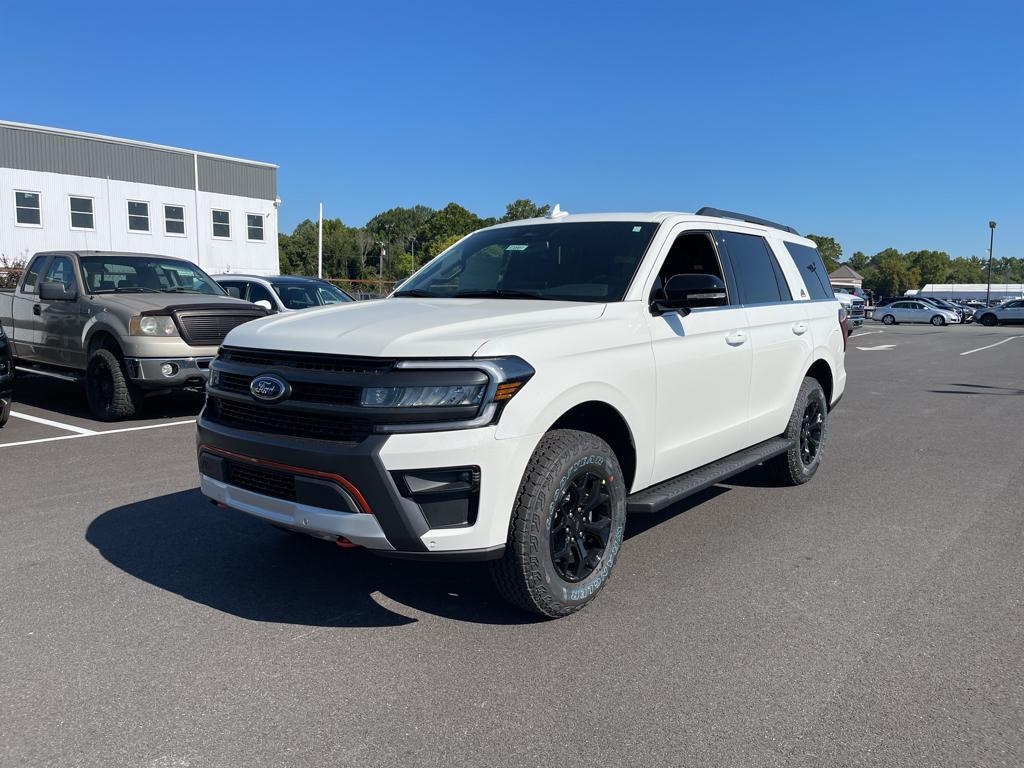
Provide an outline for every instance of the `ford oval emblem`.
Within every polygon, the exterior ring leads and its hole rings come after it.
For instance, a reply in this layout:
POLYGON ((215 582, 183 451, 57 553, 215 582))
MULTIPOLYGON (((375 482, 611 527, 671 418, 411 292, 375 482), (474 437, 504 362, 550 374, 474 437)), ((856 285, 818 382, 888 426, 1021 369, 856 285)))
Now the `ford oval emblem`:
POLYGON ((268 374, 264 374, 253 378, 250 384, 250 392, 254 398, 261 401, 270 403, 279 401, 287 396, 289 388, 288 383, 276 375, 268 374))

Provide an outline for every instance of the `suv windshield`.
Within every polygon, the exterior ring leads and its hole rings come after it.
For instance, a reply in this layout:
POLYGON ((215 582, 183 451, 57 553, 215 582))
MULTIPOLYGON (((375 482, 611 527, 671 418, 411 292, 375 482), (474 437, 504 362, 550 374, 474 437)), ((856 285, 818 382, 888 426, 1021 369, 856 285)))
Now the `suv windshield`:
POLYGON ((108 255, 80 257, 80 264, 87 292, 91 294, 123 292, 160 292, 217 295, 226 295, 224 290, 198 267, 187 261, 142 255, 108 255))
POLYGON ((307 283, 293 282, 270 282, 285 308, 295 310, 318 306, 355 301, 348 294, 327 282, 311 281, 307 283))
POLYGON ((533 299, 599 302, 621 301, 658 225, 653 222, 616 221, 559 223, 504 227, 477 232, 443 253, 406 282, 393 296, 402 297, 533 299))

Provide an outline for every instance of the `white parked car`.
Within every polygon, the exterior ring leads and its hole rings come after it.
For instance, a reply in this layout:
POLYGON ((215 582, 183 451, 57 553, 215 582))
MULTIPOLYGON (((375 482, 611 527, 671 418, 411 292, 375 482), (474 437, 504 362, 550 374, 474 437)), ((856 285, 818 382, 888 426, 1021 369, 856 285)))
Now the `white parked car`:
POLYGON ((725 211, 567 215, 556 207, 548 217, 502 224, 472 233, 429 262, 387 299, 257 320, 231 332, 211 368, 208 398, 196 429, 202 492, 216 502, 283 527, 400 558, 490 561, 495 584, 507 599, 525 609, 553 617, 570 614, 591 601, 607 582, 622 545, 627 513, 653 513, 738 472, 763 463, 780 482, 799 485, 813 478, 826 451, 830 411, 845 391, 845 317, 814 244, 787 227, 725 211))
POLYGON ((985 326, 990 327, 1001 324, 1024 323, 1024 299, 1009 300, 995 307, 978 310, 975 316, 975 321, 985 326))
POLYGON ((318 278, 299 276, 258 276, 231 273, 212 276, 218 283, 232 295, 262 306, 272 312, 285 312, 354 301, 353 297, 329 282, 318 278))
POLYGON ((875 309, 874 319, 888 325, 893 325, 899 323, 929 323, 936 326, 960 323, 960 316, 954 311, 944 309, 932 304, 916 300, 901 300, 875 309))

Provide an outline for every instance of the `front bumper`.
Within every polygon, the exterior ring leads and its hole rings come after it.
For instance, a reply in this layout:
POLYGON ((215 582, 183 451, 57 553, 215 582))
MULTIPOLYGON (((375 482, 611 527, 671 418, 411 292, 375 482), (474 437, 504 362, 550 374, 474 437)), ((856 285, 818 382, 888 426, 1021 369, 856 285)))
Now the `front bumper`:
POLYGON ((372 435, 355 444, 294 437, 238 429, 212 421, 203 411, 197 422, 197 447, 203 493, 220 504, 324 539, 341 537, 384 555, 430 559, 482 560, 501 556, 508 533, 509 519, 519 483, 535 442, 532 438, 496 439, 494 427, 444 432, 372 435), (439 502, 412 489, 409 477, 419 480, 454 471, 469 477, 469 488, 461 484, 439 502), (236 474, 239 467, 264 474, 236 474))
POLYGON ((214 356, 201 356, 199 357, 157 357, 153 358, 125 357, 125 364, 129 377, 139 386, 147 389, 164 388, 203 387, 209 375, 209 367, 214 356), (163 365, 171 365, 172 375, 164 375, 163 365))

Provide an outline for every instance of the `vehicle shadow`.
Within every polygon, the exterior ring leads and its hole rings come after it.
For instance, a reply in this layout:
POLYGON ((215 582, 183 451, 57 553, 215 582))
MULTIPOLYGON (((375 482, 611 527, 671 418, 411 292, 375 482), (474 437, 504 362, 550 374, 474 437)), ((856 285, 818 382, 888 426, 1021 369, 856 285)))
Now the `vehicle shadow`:
MULTIPOLYGON (((84 385, 18 371, 15 382, 14 403, 40 408, 57 415, 88 420, 94 420, 87 403, 84 385)), ((188 418, 196 416, 202 408, 204 397, 202 393, 186 392, 175 392, 146 396, 142 410, 134 420, 142 420, 168 418, 188 418)))
POLYGON ((86 538, 110 563, 141 580, 217 610, 251 620, 315 626, 377 627, 410 624, 417 619, 400 613, 401 607, 462 621, 501 625, 524 624, 542 620, 509 606, 492 588, 485 564, 420 563, 380 558, 360 549, 342 549, 329 542, 286 532, 238 512, 217 508, 195 488, 115 508, 96 517, 87 529, 86 538), (392 601, 398 604, 398 612, 385 606, 392 601))
POLYGON ((1020 388, 1006 387, 991 385, 972 384, 964 383, 952 383, 946 386, 953 387, 961 387, 967 389, 932 389, 927 391, 932 393, 951 394, 985 395, 994 396, 1020 396, 1024 395, 1024 389, 1020 388), (979 390, 990 390, 988 391, 977 391, 979 390))

